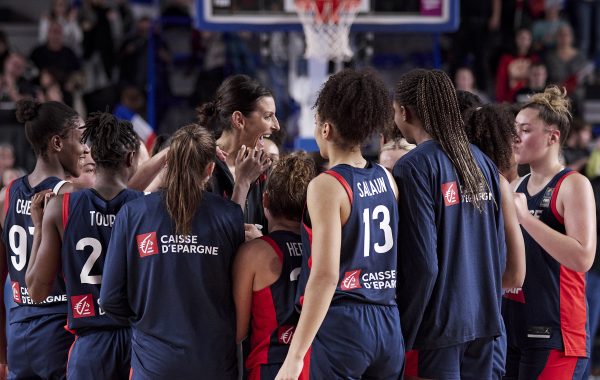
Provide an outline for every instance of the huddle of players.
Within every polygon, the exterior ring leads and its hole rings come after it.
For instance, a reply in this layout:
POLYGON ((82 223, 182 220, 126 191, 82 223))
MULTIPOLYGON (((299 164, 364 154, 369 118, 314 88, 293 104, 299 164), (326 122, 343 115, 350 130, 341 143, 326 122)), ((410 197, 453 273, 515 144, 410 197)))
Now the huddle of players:
POLYGON ((84 124, 73 111, 58 103, 20 102, 17 115, 38 158, 34 172, 10 184, 0 219, 3 241, 0 271, 9 271, 16 305, 9 313, 8 366, 9 378, 60 378, 66 376, 76 379, 167 378, 237 379, 236 344, 249 336, 250 352, 245 361, 249 379, 420 378, 446 379, 491 378, 508 378, 576 379, 589 355, 589 337, 586 333, 585 273, 591 264, 595 247, 593 195, 586 178, 558 165, 558 153, 569 127, 568 101, 556 87, 536 96, 516 115, 517 133, 507 112, 492 105, 468 110, 463 123, 454 87, 444 72, 416 69, 402 76, 396 85, 392 109, 385 84, 373 72, 345 70, 329 78, 317 97, 315 140, 331 168, 316 177, 312 161, 299 152, 274 163, 265 182, 261 174, 269 163, 256 148, 264 135, 278 129, 272 94, 250 78, 237 76, 224 82, 212 103, 201 108, 201 124, 224 131, 218 141, 205 128, 192 124, 177 130, 159 164, 166 164, 159 191, 148 195, 126 188, 137 168, 135 157, 139 144, 130 124, 106 114, 93 114, 84 124), (392 173, 362 157, 360 145, 393 119, 405 138, 418 146, 396 163, 392 173), (67 173, 78 175, 78 162, 87 150, 86 142, 98 167, 95 187, 77 192, 59 179, 67 173), (530 163, 532 174, 518 182, 515 196, 505 177, 511 168, 514 142, 518 163, 530 163), (245 237, 258 235, 246 224, 261 220, 267 233, 244 244, 245 237), (67 313, 70 332, 61 329, 67 313))

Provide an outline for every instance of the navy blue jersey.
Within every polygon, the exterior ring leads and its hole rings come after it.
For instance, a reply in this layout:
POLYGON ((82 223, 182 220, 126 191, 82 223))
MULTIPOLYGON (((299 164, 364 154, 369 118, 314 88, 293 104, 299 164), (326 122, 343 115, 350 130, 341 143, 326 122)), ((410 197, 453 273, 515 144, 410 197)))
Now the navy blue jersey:
POLYGON ((506 250, 498 171, 493 162, 475 146, 470 146, 473 156, 485 179, 486 183, 477 194, 465 193, 461 187, 461 182, 451 161, 437 141, 430 140, 420 144, 395 164, 393 173, 399 189, 399 250, 398 300, 406 349, 435 349, 464 343, 479 338, 496 336, 500 335, 500 313, 501 281, 505 265, 506 250), (479 211, 472 203, 475 196, 482 201, 483 210, 479 211))
MULTIPOLYGON (((520 348, 540 348, 564 350, 566 356, 588 357, 589 353, 589 332, 587 322, 587 306, 585 293, 586 281, 586 274, 573 271, 562 265, 549 254, 531 237, 526 230, 522 229, 526 252, 526 263, 527 271, 522 289, 511 289, 505 292, 503 309, 509 343, 520 348)), ((555 175, 549 183, 536 194, 530 195, 526 188, 530 177, 526 176, 515 190, 525 194, 529 211, 542 222, 562 234, 566 233, 563 219, 556 209, 556 201, 560 185, 564 179, 575 172, 567 168, 555 175)))
MULTIPOLYGON (((396 198, 386 170, 379 165, 369 162, 366 168, 356 168, 345 164, 337 165, 324 173, 334 177, 340 182, 346 191, 351 203, 351 210, 348 220, 342 228, 340 259, 340 270, 338 283, 333 297, 332 304, 350 300, 355 302, 385 305, 396 305, 397 233, 398 215, 396 198)), ((302 239, 305 250, 299 281, 298 304, 302 305, 304 290, 312 267, 311 253, 312 229, 307 209, 303 218, 302 239)))
POLYGON ((231 281, 231 271, 234 254, 244 241, 243 213, 238 205, 219 196, 205 191, 201 202, 193 217, 191 235, 174 234, 175 226, 166 209, 162 192, 154 193, 127 203, 117 215, 108 248, 101 290, 100 305, 114 319, 132 323, 132 364, 134 375, 143 378, 193 378, 201 374, 206 378, 236 378, 235 312, 231 281))
POLYGON ((63 198, 62 213, 64 230, 61 254, 62 268, 66 285, 68 304, 68 327, 79 334, 88 328, 107 328, 124 326, 107 316, 98 303, 106 253, 115 216, 124 204, 143 195, 141 192, 125 189, 111 200, 105 200, 93 188, 65 194, 63 198))
POLYGON ((280 277, 272 284, 260 290, 253 292, 251 309, 252 317, 252 325, 250 341, 251 351, 246 361, 246 367, 250 369, 265 364, 272 364, 283 363, 288 352, 290 343, 298 321, 299 315, 295 309, 294 303, 297 287, 297 281, 300 270, 302 258, 302 245, 300 235, 289 231, 279 230, 259 238, 269 244, 278 256, 282 264, 280 277))
POLYGON ((24 176, 13 181, 6 190, 5 207, 6 215, 2 237, 6 245, 8 266, 13 295, 13 299, 17 305, 11 309, 10 316, 11 322, 26 320, 37 316, 63 313, 67 313, 65 286, 63 278, 59 273, 55 279, 53 288, 46 300, 38 304, 34 304, 27 291, 25 276, 33 241, 34 228, 30 211, 31 201, 35 193, 49 189, 53 189, 65 182, 56 177, 48 177, 34 187, 29 184, 28 177, 24 176))

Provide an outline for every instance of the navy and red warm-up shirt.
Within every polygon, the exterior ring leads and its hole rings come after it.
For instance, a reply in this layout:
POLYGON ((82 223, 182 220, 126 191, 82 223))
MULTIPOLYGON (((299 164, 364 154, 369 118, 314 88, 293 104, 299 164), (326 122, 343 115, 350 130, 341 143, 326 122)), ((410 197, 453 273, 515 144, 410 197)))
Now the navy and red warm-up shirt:
POLYGON ((109 201, 105 199, 92 188, 80 191, 64 194, 62 208, 62 221, 64 228, 62 249, 61 253, 62 269, 66 285, 68 304, 68 327, 79 335, 89 329, 110 328, 124 327, 128 325, 115 321, 106 314, 99 305, 99 299, 106 253, 110 239, 112 227, 117 213, 125 203, 143 196, 142 192, 125 189, 109 201))
POLYGON ((252 328, 250 339, 251 350, 246 362, 246 368, 251 369, 264 364, 276 364, 283 363, 287 354, 299 317, 298 313, 295 308, 295 299, 302 258, 302 245, 300 235, 289 231, 278 230, 260 238, 269 244, 278 256, 282 264, 280 277, 271 285, 260 290, 253 292, 251 311, 252 328))
POLYGON ((205 191, 200 204, 193 216, 191 233, 187 235, 176 234, 174 224, 165 206, 162 192, 154 193, 127 203, 116 216, 106 258, 100 297, 100 306, 117 321, 130 322, 132 329, 132 366, 135 376, 142 378, 184 378, 237 379, 235 330, 236 325, 231 276, 234 254, 244 241, 244 216, 238 205, 219 196, 205 191))
POLYGON ((399 189, 399 213, 400 219, 398 237, 399 252, 398 271, 398 300, 406 349, 434 349, 461 344, 478 338, 498 336, 501 330, 500 302, 502 289, 501 282, 505 266, 506 250, 498 169, 475 145, 470 145, 471 152, 486 181, 477 194, 469 194, 462 190, 461 181, 452 162, 437 141, 429 140, 420 144, 395 163, 393 174, 399 189), (475 196, 482 201, 483 210, 479 211, 472 203, 475 196))
POLYGON ((67 299, 64 280, 61 275, 57 273, 52 290, 44 302, 34 304, 27 291, 25 276, 33 242, 34 228, 30 213, 31 201, 35 193, 49 189, 58 190, 64 181, 56 177, 48 177, 34 187, 29 184, 28 177, 24 176, 13 181, 6 190, 4 209, 6 215, 2 238, 5 243, 7 252, 8 270, 10 277, 13 299, 17 305, 10 310, 10 322, 18 322, 45 315, 67 313, 67 299))
MULTIPOLYGON (((587 304, 585 291, 586 285, 586 274, 574 271, 562 265, 543 249, 526 231, 522 229, 526 252, 526 276, 522 289, 508 289, 504 295, 503 311, 509 344, 521 348, 533 348, 556 349, 563 351, 566 356, 589 357, 590 345, 587 304)), ((563 217, 557 211, 556 200, 561 185, 564 179, 576 172, 567 168, 555 175, 549 183, 536 194, 529 194, 526 187, 531 176, 524 177, 515 190, 526 195, 529 212, 548 226, 562 234, 566 233, 563 217)))
MULTIPOLYGON (((331 175, 341 183, 347 194, 351 204, 351 212, 347 221, 342 227, 342 235, 340 257, 340 270, 338 284, 333 297, 332 305, 348 302, 352 302, 385 305, 396 305, 397 232, 398 220, 397 204, 390 178, 384 168, 379 165, 369 162, 366 168, 358 168, 343 164, 334 167, 321 175, 331 175)), ((302 239, 305 250, 298 288, 298 303, 302 305, 304 290, 309 277, 312 264, 311 254, 312 232, 310 218, 306 209, 303 219, 302 239)))

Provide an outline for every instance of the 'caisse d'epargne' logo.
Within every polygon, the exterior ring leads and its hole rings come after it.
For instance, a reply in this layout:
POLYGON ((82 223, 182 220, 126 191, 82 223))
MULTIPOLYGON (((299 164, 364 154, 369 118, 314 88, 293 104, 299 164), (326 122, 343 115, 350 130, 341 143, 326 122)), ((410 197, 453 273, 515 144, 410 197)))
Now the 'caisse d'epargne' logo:
POLYGON ((18 282, 14 281, 10 283, 12 284, 11 285, 13 296, 13 298, 15 302, 20 303, 22 302, 20 290, 20 286, 18 282))
POLYGON ((289 345, 291 342, 296 326, 291 326, 287 325, 289 326, 282 326, 278 328, 278 339, 279 343, 289 345))
POLYGON ((350 271, 345 273, 344 277, 340 284, 340 289, 343 290, 349 290, 354 289, 361 288, 360 281, 359 282, 361 270, 359 269, 360 270, 356 270, 350 271))
POLYGON ((151 255, 157 254, 159 252, 157 243, 156 232, 152 232, 148 233, 142 234, 136 236, 136 241, 138 250, 140 257, 145 257, 151 255))
POLYGON ((444 183, 441 188, 445 206, 451 206, 460 203, 458 188, 456 182, 452 181, 453 182, 444 183))
POLYGON ((75 318, 90 317, 95 316, 95 311, 93 305, 93 298, 91 294, 84 294, 86 295, 71 296, 71 304, 73 316, 75 318))

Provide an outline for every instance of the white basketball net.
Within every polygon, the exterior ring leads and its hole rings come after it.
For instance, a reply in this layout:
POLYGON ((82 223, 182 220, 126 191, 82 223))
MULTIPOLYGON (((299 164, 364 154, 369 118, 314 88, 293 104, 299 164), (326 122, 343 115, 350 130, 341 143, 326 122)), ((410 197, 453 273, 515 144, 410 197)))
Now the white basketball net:
POLYGON ((356 16, 359 6, 359 1, 353 0, 295 0, 296 10, 302 23, 305 36, 306 48, 304 56, 307 58, 318 58, 328 60, 341 60, 346 61, 350 59, 353 55, 349 42, 349 36, 350 28, 356 16))

